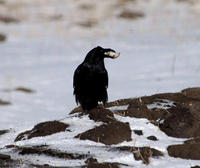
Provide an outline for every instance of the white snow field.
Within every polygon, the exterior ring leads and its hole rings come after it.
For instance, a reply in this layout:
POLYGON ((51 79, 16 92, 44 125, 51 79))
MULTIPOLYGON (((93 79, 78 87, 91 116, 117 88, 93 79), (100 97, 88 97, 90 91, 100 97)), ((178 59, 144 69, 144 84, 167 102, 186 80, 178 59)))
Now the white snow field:
MULTIPOLYGON (((0 33, 7 35, 7 40, 0 43, 0 99, 11 102, 11 105, 0 106, 0 129, 11 129, 10 133, 0 136, 0 148, 12 142, 18 133, 30 129, 38 122, 60 119, 64 122, 70 122, 67 118, 70 111, 77 106, 74 99, 72 82, 74 70, 83 60, 87 52, 98 45, 111 48, 121 53, 120 57, 114 60, 106 59, 106 67, 109 74, 109 101, 125 98, 142 96, 165 92, 176 92, 188 87, 200 86, 200 2, 196 0, 180 2, 173 0, 139 0, 134 1, 112 0, 108 1, 88 0, 36 0, 32 1, 24 0, 5 0, 5 4, 0 4, 0 16, 10 16, 19 19, 19 22, 6 24, 0 21, 0 33), (134 19, 117 17, 123 10, 127 10, 144 13, 144 17, 134 19), (5 89, 11 90, 19 87, 32 88, 36 93, 29 94, 15 91, 5 92, 5 89)), ((147 126, 147 119, 136 119, 130 118, 128 122, 132 123, 131 129, 143 128, 145 136, 151 135, 152 131, 160 139, 159 143, 138 137, 136 146, 151 146, 164 152, 166 156, 158 160, 153 159, 150 165, 145 165, 129 156, 116 157, 116 153, 100 149, 97 158, 101 161, 115 162, 120 160, 121 163, 129 164, 139 168, 145 167, 166 168, 172 167, 177 168, 188 168, 195 165, 200 165, 200 161, 178 159, 167 156, 166 146, 179 142, 184 140, 169 137, 151 124, 147 126)), ((17 145, 29 145, 45 143, 60 150, 67 150, 67 145, 71 144, 73 151, 81 150, 89 146, 93 146, 94 153, 101 144, 88 141, 82 142, 71 138, 67 139, 65 137, 71 136, 64 133, 46 137, 17 142, 17 145)), ((26 159, 43 164, 49 160, 48 164, 58 166, 77 166, 81 164, 73 161, 73 163, 41 156, 37 158, 28 155, 26 159)), ((86 117, 83 123, 76 123, 74 129, 78 129, 87 122, 86 130, 93 123, 86 117)), ((125 123, 125 119, 119 116, 114 116, 125 123)), ((20 158, 18 154, 12 154, 14 158, 20 158)), ((125 142, 119 145, 129 144, 125 142)))

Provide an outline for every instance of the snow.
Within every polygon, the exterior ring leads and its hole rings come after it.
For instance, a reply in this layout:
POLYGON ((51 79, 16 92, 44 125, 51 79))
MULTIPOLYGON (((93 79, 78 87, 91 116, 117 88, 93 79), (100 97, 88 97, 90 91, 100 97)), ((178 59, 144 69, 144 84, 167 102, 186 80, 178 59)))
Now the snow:
POLYGON ((123 110, 127 110, 128 106, 129 105, 124 105, 122 106, 113 106, 106 109, 108 109, 112 111, 123 110))
MULTIPOLYGON (((121 3, 117 1, 90 1, 86 0, 82 1, 64 0, 60 4, 55 0, 41 0, 27 1, 8 0, 5 7, 0 4, 0 14, 20 17, 21 23, 4 24, 0 22, 0 31, 8 36, 7 42, 0 43, 0 53, 1 57, 0 66, 0 99, 10 101, 13 105, 5 106, 0 106, 0 129, 11 129, 10 133, 0 136, 0 147, 10 144, 19 133, 33 127, 37 123, 50 120, 59 120, 71 124, 70 128, 77 133, 101 124, 92 122, 87 116, 80 119, 69 117, 68 113, 76 106, 73 95, 72 79, 74 70, 83 60, 87 52, 98 45, 112 48, 121 53, 120 57, 114 60, 104 60, 109 74, 109 101, 126 98, 148 95, 165 92, 175 92, 188 87, 200 86, 200 39, 199 2, 191 3, 178 3, 172 0, 164 1, 160 0, 140 1, 136 3, 128 2, 121 8, 116 7, 121 3), (125 20, 116 18, 123 8, 144 12, 145 17, 137 20, 125 20), (23 86, 32 89, 37 93, 29 94, 18 92, 3 92, 4 89, 13 89, 19 86, 23 86), (94 20, 98 22, 93 28, 80 27, 77 23, 94 20), (91 4, 96 8, 86 12, 78 7, 85 4, 91 4), (58 16, 62 15, 60 20, 50 20, 54 16, 58 16)), ((104 150, 100 144, 89 141, 76 141, 71 137, 75 136, 69 132, 61 133, 46 137, 17 142, 17 145, 29 145, 45 143, 62 150, 69 150, 66 144, 70 144, 73 152, 81 151, 89 147, 97 156, 100 161, 118 161, 139 167, 187 167, 200 164, 200 161, 178 159, 167 156, 166 149, 167 145, 183 142, 183 139, 170 138, 145 119, 125 118, 115 115, 118 120, 131 123, 131 129, 142 129, 145 137, 153 134, 157 136, 160 142, 153 142, 132 133, 134 141, 124 142, 119 145, 127 145, 135 142, 137 146, 150 146, 165 152, 165 157, 158 159, 153 159, 149 166, 144 165, 139 161, 134 161, 132 155, 121 156, 117 153, 104 150)), ((60 159, 53 159, 45 156, 35 157, 29 156, 25 159, 42 164, 48 160, 51 165, 79 165, 84 162, 66 162, 60 159)), ((119 110, 129 108, 123 105, 110 110, 119 110)), ((150 104, 149 109, 159 106, 157 104, 150 104)), ((13 153, 13 157, 19 158, 20 155, 13 153)), ((174 102, 166 102, 172 107, 174 102)))
POLYGON ((147 107, 148 109, 152 109, 156 108, 165 109, 165 110, 170 108, 174 106, 175 106, 174 102, 166 99, 158 99, 158 101, 156 102, 151 103, 153 104, 148 104, 147 107))
MULTIPOLYGON (((77 116, 72 116, 60 121, 71 125, 69 128, 72 131, 67 131, 43 137, 36 137, 28 140, 18 141, 14 143, 12 138, 15 137, 10 137, 9 143, 19 146, 31 147, 36 146, 47 145, 49 149, 60 151, 60 152, 84 154, 93 156, 95 158, 100 162, 119 162, 123 164, 128 164, 130 168, 133 166, 138 168, 141 167, 147 168, 148 167, 157 167, 155 168, 164 167, 169 167, 170 165, 174 167, 187 167, 200 164, 200 160, 186 160, 178 158, 169 157, 166 149, 168 145, 179 144, 183 143, 187 139, 175 138, 169 137, 146 119, 139 119, 127 117, 123 117, 119 115, 115 115, 115 118, 122 122, 129 122, 132 132, 132 141, 128 142, 123 142, 119 144, 115 145, 106 145, 87 140, 80 140, 73 137, 83 131, 85 131, 101 124, 101 122, 96 123, 88 118, 88 116, 83 116, 81 119, 77 116), (155 158, 151 158, 151 162, 150 165, 145 165, 140 161, 134 160, 133 154, 129 152, 121 152, 115 149, 115 147, 119 147, 122 146, 132 146, 137 147, 148 146, 152 148, 162 151, 164 153, 164 157, 155 158), (139 136, 133 133, 134 129, 139 129, 143 131, 143 136, 139 136), (158 137, 158 141, 151 141, 145 138, 151 135, 158 137), (85 124, 84 126, 81 124, 85 124)), ((48 164, 54 166, 70 166, 72 167, 84 165, 85 159, 79 159, 71 160, 61 159, 44 155, 36 155, 32 154, 26 155, 20 155, 16 152, 6 148, 2 148, 0 152, 11 154, 12 159, 21 159, 25 163, 42 164, 48 164)), ((12 135, 12 132, 5 135, 3 135, 4 139, 12 135)), ((1 147, 4 145, 0 143, 1 147)))

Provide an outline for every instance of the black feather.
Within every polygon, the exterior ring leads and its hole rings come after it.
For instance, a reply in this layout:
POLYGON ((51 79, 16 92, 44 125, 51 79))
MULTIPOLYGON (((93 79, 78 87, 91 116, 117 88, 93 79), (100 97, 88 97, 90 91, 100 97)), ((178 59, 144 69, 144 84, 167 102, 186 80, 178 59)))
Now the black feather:
POLYGON ((108 84, 108 74, 104 64, 104 58, 107 57, 104 53, 110 51, 115 52, 114 50, 110 49, 105 49, 101 47, 98 46, 90 51, 85 58, 85 60, 79 65, 75 71, 73 81, 74 93, 77 104, 80 103, 84 111, 85 110, 90 110, 98 106, 98 102, 103 102, 104 105, 108 100, 107 90, 108 84))

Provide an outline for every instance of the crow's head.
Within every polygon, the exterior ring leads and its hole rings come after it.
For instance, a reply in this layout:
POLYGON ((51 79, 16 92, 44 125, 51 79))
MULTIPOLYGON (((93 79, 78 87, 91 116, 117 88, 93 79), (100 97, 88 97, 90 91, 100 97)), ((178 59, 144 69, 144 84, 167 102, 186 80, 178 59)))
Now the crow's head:
POLYGON ((117 53, 113 50, 109 48, 103 48, 99 46, 97 46, 88 53, 85 59, 85 61, 90 62, 97 62, 103 60, 105 58, 112 58, 112 59, 116 58, 120 56, 120 53, 117 53))

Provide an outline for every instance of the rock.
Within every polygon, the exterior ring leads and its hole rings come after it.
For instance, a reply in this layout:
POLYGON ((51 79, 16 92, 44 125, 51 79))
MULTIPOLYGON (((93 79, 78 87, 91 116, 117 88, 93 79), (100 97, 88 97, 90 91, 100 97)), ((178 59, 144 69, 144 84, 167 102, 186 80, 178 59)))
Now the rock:
POLYGON ((116 121, 116 119, 115 119, 113 114, 110 110, 103 108, 97 108, 93 109, 88 112, 89 114, 89 118, 95 121, 101 121, 107 123, 116 121))
POLYGON ((149 136, 149 137, 146 138, 153 141, 158 141, 157 137, 153 136, 149 136))
POLYGON ((0 154, 0 160, 9 160, 11 158, 10 155, 0 154))
POLYGON ((151 118, 151 114, 150 114, 151 112, 144 103, 140 102, 140 99, 136 99, 134 100, 130 103, 128 107, 128 111, 125 114, 125 116, 140 118, 146 118, 150 119, 151 118))
POLYGON ((69 125, 58 121, 48 121, 50 122, 45 122, 37 124, 32 130, 26 131, 22 133, 21 133, 16 137, 15 141, 18 141, 26 139, 30 139, 34 137, 45 136, 60 132, 65 131, 68 126, 69 128, 69 125))
POLYGON ((145 96, 140 98, 128 99, 119 100, 114 102, 109 103, 106 105, 107 107, 128 105, 128 110, 112 111, 115 113, 121 115, 125 117, 126 116, 138 118, 146 118, 151 121, 155 125, 160 127, 160 129, 168 135, 174 137, 183 138, 187 138, 196 137, 200 136, 200 101, 197 93, 199 92, 200 88, 194 88, 190 89, 187 89, 179 93, 170 93, 158 94, 150 96, 145 96))
POLYGON ((0 22, 7 23, 18 23, 19 21, 19 20, 15 18, 10 16, 6 16, 0 15, 0 22))
POLYGON ((101 121, 107 123, 113 122, 117 120, 114 117, 114 116, 113 112, 105 108, 100 105, 98 107, 93 109, 89 111, 83 111, 81 107, 76 108, 72 111, 69 113, 72 114, 78 113, 78 116, 89 115, 89 118, 92 120, 97 121, 95 122, 101 121))
POLYGON ((200 100, 200 87, 196 88, 190 88, 182 90, 181 93, 190 98, 191 98, 195 99, 200 100))
POLYGON ((139 135, 139 136, 143 135, 143 134, 142 130, 133 130, 135 134, 139 135))
POLYGON ((8 101, 5 101, 0 99, 0 105, 9 105, 12 104, 8 101))
MULTIPOLYGON (((187 131, 187 128, 192 127, 194 120, 194 119, 190 112, 187 108, 177 107, 176 107, 171 110, 170 109, 171 114, 164 122, 164 123, 160 125, 160 129, 166 133, 167 135, 175 137, 190 137, 191 134, 192 133, 187 131)), ((190 131, 194 131, 192 130, 190 130, 190 131)))
POLYGON ((145 16, 144 13, 135 11, 125 10, 121 12, 118 16, 118 17, 126 19, 134 19, 143 18, 145 16))
POLYGON ((197 139, 190 140, 185 142, 185 144, 172 145, 167 148, 169 155, 169 156, 179 158, 185 159, 200 160, 200 140, 199 138, 197 139))
POLYGON ((117 163, 110 163, 105 162, 101 163, 90 163, 87 165, 82 167, 85 168, 121 168, 119 166, 121 165, 117 163))
POLYGON ((85 161, 86 165, 82 167, 85 168, 118 168, 123 165, 123 166, 127 166, 122 164, 116 163, 107 163, 109 162, 98 163, 97 159, 91 158, 90 158, 85 161))
POLYGON ((0 130, 0 135, 1 135, 5 134, 9 132, 9 130, 0 130))
POLYGON ((88 21, 83 21, 76 24, 82 27, 89 28, 95 27, 93 26, 97 25, 98 22, 94 20, 86 20, 88 21))
POLYGON ((6 36, 4 34, 0 34, 0 42, 2 42, 6 40, 6 36))
POLYGON ((131 130, 129 124, 130 123, 124 123, 117 121, 116 122, 108 123, 109 124, 104 124, 100 126, 94 128, 78 135, 74 137, 83 140, 89 140, 97 142, 100 142, 107 145, 117 144, 122 142, 125 141, 131 141, 131 130))
POLYGON ((23 87, 18 87, 14 90, 26 93, 34 93, 35 91, 31 89, 23 87))

